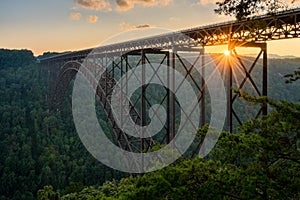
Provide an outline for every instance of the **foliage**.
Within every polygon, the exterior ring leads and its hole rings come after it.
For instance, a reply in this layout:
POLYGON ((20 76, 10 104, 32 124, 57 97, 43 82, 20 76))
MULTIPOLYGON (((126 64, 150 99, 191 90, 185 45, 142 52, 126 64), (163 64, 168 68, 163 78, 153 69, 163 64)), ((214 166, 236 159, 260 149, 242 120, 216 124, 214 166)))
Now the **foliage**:
POLYGON ((32 52, 28 50, 14 50, 0 49, 0 69, 1 69, 9 67, 19 68, 17 67, 27 66, 34 63, 35 61, 34 57, 32 52))
POLYGON ((300 68, 297 68, 299 69, 293 72, 295 73, 291 74, 287 74, 283 77, 289 78, 286 80, 286 83, 292 83, 300 79, 300 68))
MULTIPOLYGON (((54 52, 45 52, 41 55, 37 56, 37 58, 38 60, 47 58, 52 56, 56 56, 60 54, 64 54, 62 53, 54 52)), ((63 53, 68 53, 69 52, 65 52, 63 53)))
POLYGON ((37 195, 37 199, 40 200, 59 200, 60 198, 60 194, 57 192, 53 191, 53 187, 51 186, 44 186, 44 188, 39 190, 38 189, 37 195))
POLYGON ((124 177, 123 173, 117 172, 106 167, 93 158, 85 149, 75 131, 72 119, 71 108, 70 102, 66 101, 64 105, 64 109, 59 113, 49 112, 47 103, 48 95, 48 79, 46 70, 42 70, 36 62, 31 51, 25 50, 0 50, 0 114, 0 199, 35 199, 39 189, 46 191, 45 185, 51 185, 62 194, 72 193, 83 190, 81 188, 91 185, 102 184, 107 180, 124 177))
MULTIPOLYGON (((270 115, 248 121, 239 128, 239 134, 235 134, 227 132, 222 132, 221 136, 215 148, 210 155, 209 159, 196 158, 192 159, 181 159, 179 162, 159 171, 150 173, 134 178, 133 177, 123 179, 118 183, 114 182, 108 182, 99 187, 94 198, 129 199, 300 199, 300 193, 299 187, 300 183, 300 152, 299 145, 300 123, 294 123, 299 122, 300 116, 300 105, 286 102, 275 103, 274 101, 269 100, 276 109, 270 115)), ((208 126, 198 130, 198 135, 201 136, 208 126)), ((82 198, 83 192, 75 194, 74 198, 82 198)))
POLYGON ((224 0, 216 3, 218 7, 215 11, 218 14, 222 14, 231 16, 235 16, 237 20, 242 20, 247 18, 253 16, 260 14, 271 13, 271 14, 279 11, 279 10, 286 9, 287 7, 285 2, 277 0, 224 0))
MULTIPOLYGON (((241 126, 239 135, 224 132, 209 160, 197 158, 190 160, 180 159, 174 164, 162 170, 141 176, 122 178, 129 175, 112 170, 100 163, 87 152, 76 133, 72 119, 70 99, 66 99, 60 113, 49 112, 47 105, 48 93, 48 73, 40 68, 36 63, 31 51, 24 50, 18 51, 0 50, 0 113, 0 200, 15 199, 58 198, 58 192, 62 199, 168 199, 211 199, 256 198, 283 199, 283 195, 291 199, 299 199, 299 155, 299 105, 285 102, 277 103, 264 98, 265 103, 271 103, 276 111, 266 117, 250 121, 241 126)), ((295 100, 299 99, 299 87, 295 84, 284 84, 284 78, 279 74, 292 73, 299 65, 299 59, 289 60, 287 64, 280 60, 270 60, 270 70, 269 81, 273 88, 269 88, 270 94, 277 99, 285 98, 295 100)), ((198 131, 198 137, 203 138, 208 127, 198 131)), ((162 146, 157 144, 152 150, 158 149, 162 146)), ((262 103, 260 99, 256 103, 262 103)))

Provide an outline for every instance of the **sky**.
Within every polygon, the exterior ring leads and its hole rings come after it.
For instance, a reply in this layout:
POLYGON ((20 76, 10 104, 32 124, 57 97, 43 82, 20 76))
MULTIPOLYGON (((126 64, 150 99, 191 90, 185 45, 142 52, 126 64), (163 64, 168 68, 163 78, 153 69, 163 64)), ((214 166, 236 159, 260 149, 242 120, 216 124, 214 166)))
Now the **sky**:
MULTIPOLYGON (((111 38, 116 38, 125 31, 139 33, 143 35, 146 29, 156 27, 157 30, 177 30, 231 20, 234 19, 231 17, 218 15, 214 13, 215 3, 218 0, 1 0, 0 5, 0 48, 17 49, 28 49, 33 51, 35 55, 40 55, 44 52, 59 52, 79 50, 98 46, 105 41, 111 38)), ((295 40, 273 41, 268 43, 268 47, 269 53, 281 55, 289 55, 300 56, 300 39, 294 39, 295 40)), ((213 49, 217 51, 222 51, 227 48, 223 46, 213 49)), ((245 53, 252 53, 250 50, 245 53)))

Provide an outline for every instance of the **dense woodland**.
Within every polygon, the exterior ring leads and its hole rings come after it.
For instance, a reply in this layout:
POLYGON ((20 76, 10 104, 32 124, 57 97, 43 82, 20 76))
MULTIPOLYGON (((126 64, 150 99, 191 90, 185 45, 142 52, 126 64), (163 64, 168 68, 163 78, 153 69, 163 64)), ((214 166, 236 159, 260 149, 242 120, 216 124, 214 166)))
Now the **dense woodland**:
MULTIPOLYGON (((294 73, 299 67, 300 59, 269 59, 269 98, 254 98, 243 93, 240 97, 257 104, 263 104, 268 103, 272 110, 269 115, 256 119, 251 119, 238 128, 236 134, 223 132, 217 145, 208 157, 204 159, 196 158, 191 159, 181 158, 173 164, 162 170, 137 176, 133 176, 113 170, 103 165, 91 156, 83 146, 77 134, 73 123, 71 109, 71 101, 67 98, 62 108, 61 112, 49 111, 47 102, 48 96, 48 80, 47 73, 37 62, 31 51, 25 50, 1 50, 0 51, 0 155, 0 199, 103 199, 300 199, 300 155, 299 151, 300 117, 300 86, 298 81, 293 75, 298 76, 298 72, 294 73)), ((198 130, 197 135, 200 141, 206 133, 207 125, 198 130)))

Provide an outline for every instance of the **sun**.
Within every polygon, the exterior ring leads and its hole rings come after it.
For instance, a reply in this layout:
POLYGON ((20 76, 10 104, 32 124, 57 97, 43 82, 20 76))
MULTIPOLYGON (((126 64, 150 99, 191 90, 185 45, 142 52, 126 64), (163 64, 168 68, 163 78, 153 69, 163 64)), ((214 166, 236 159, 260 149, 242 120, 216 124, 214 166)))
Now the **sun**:
POLYGON ((229 50, 225 50, 224 53, 225 56, 230 56, 230 51, 229 50))

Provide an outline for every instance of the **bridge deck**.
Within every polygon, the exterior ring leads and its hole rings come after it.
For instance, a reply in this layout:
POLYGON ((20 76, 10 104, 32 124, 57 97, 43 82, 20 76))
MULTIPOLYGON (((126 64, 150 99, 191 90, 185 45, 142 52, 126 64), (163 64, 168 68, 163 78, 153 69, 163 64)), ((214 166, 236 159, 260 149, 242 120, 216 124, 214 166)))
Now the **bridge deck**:
MULTIPOLYGON (((258 16, 251 19, 247 19, 242 21, 232 21, 193 28, 165 34, 130 41, 108 45, 97 48, 97 52, 102 53, 118 53, 150 48, 159 49, 169 49, 175 46, 184 47, 191 47, 223 45, 232 42, 248 43, 249 42, 264 42, 272 40, 279 40, 283 39, 296 38, 300 36, 300 8, 279 12, 275 14, 258 16)), ((61 61, 84 58, 94 49, 86 49, 79 51, 71 52, 39 60, 42 62, 61 61)))

